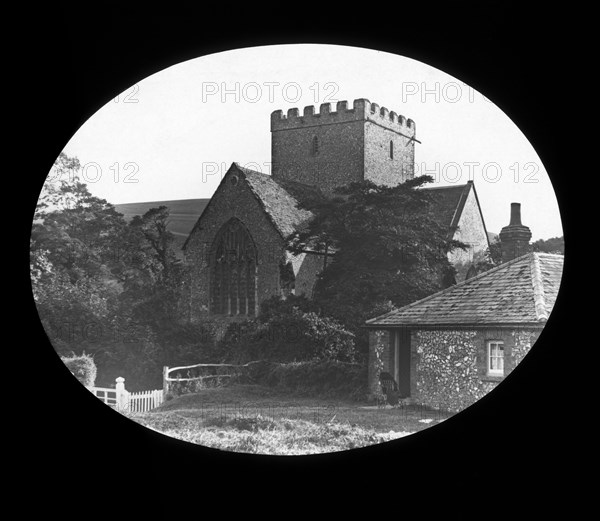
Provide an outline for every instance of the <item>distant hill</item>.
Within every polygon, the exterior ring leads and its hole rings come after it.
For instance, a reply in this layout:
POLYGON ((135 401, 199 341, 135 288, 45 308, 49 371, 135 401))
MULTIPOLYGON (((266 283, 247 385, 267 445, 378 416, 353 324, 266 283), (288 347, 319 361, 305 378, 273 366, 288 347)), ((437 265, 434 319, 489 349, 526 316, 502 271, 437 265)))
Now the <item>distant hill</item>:
POLYGON ((174 250, 180 259, 182 256, 181 248, 199 217, 208 203, 210 199, 185 199, 183 200, 155 201, 149 202, 118 204, 114 205, 117 211, 123 214, 126 220, 130 220, 136 215, 142 215, 150 209, 165 205, 169 210, 170 217, 168 225, 168 230, 174 234, 175 238, 174 250))
MULTIPOLYGON (((175 236, 175 252, 178 257, 182 258, 181 248, 188 236, 210 199, 184 199, 182 200, 156 201, 148 202, 118 204, 114 205, 117 210, 125 216, 126 220, 130 220, 135 215, 142 215, 151 208, 162 206, 169 208, 170 218, 168 228, 175 236)), ((564 241, 562 237, 560 238, 554 238, 547 241, 536 241, 533 245, 535 251, 556 250, 562 252, 564 251, 564 241)), ((487 232, 490 243, 500 240, 498 234, 493 232, 487 232)))

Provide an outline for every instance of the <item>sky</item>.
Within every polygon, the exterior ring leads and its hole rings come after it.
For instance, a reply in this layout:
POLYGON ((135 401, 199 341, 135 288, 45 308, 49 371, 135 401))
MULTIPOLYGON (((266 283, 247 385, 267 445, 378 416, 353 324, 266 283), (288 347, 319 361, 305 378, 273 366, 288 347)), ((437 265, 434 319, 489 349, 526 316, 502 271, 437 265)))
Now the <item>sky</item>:
POLYGON ((113 99, 86 121, 64 147, 65 154, 79 158, 82 166, 79 175, 92 194, 106 199, 113 204, 211 197, 231 162, 270 174, 270 115, 272 111, 314 105, 318 113, 320 104, 347 100, 350 108, 354 99, 365 98, 416 122, 415 172, 434 176, 433 186, 460 184, 474 180, 487 229, 496 233, 509 222, 511 202, 521 202, 523 224, 530 227, 534 241, 563 235, 556 197, 547 172, 539 157, 523 133, 492 101, 458 79, 424 63, 402 56, 362 48, 327 45, 279 45, 234 50, 201 57, 171 66, 138 82, 113 99))

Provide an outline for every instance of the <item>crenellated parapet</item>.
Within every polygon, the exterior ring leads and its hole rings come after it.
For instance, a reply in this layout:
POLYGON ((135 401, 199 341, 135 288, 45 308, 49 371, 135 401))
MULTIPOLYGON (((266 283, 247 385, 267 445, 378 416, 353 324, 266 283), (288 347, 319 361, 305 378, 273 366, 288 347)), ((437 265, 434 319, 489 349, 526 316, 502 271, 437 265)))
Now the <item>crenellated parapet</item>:
POLYGON ((340 101, 336 103, 334 112, 330 103, 324 103, 319 106, 319 113, 315 112, 315 105, 305 106, 301 115, 298 108, 290 108, 285 116, 282 110, 276 110, 271 115, 271 132, 277 131, 339 123, 345 123, 355 121, 369 121, 410 137, 415 135, 416 127, 414 121, 378 105, 366 99, 355 99, 350 109, 347 101, 340 101))

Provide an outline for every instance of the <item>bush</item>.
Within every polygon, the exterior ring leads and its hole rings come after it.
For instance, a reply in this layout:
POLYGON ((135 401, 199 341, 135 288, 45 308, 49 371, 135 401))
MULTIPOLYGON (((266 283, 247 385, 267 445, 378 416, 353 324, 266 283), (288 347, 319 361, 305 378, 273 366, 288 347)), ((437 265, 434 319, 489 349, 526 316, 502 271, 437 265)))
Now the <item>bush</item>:
POLYGON ((61 357, 61 359, 74 376, 84 385, 88 387, 94 386, 97 372, 96 366, 92 357, 85 354, 79 356, 61 357))
POLYGON ((332 360, 326 361, 313 361, 282 364, 273 364, 261 383, 287 391, 300 394, 336 397, 360 400, 367 394, 367 365, 346 363, 332 360))
POLYGON ((258 319, 230 325, 219 345, 219 349, 224 359, 237 363, 244 363, 259 359, 280 362, 286 362, 316 360, 333 360, 353 362, 356 356, 354 334, 345 329, 340 323, 329 317, 320 315, 313 311, 305 311, 299 307, 288 305, 283 302, 280 310, 270 309, 268 319, 262 316, 258 319))

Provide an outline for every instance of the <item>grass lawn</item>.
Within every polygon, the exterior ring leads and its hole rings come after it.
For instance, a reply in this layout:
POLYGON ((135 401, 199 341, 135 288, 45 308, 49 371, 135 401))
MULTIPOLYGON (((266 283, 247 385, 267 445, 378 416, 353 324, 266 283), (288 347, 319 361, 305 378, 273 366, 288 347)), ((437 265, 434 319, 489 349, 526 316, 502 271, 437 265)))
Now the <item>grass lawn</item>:
POLYGON ((141 424, 172 437, 209 447, 239 452, 286 455, 319 453, 345 450, 375 444, 405 436, 436 424, 450 416, 450 414, 414 406, 389 407, 385 408, 339 399, 328 399, 287 394, 272 388, 256 385, 234 385, 229 387, 207 389, 197 394, 185 395, 167 402, 153 411, 145 413, 128 413, 128 417, 141 424))

